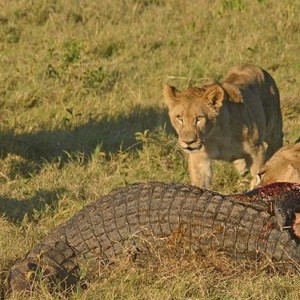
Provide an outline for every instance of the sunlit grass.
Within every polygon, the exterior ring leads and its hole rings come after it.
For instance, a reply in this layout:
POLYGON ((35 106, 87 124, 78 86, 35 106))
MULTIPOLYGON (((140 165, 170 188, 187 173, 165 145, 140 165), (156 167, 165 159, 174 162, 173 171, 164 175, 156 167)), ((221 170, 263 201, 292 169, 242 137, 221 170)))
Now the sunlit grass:
MULTIPOLYGON (((85 205, 117 187, 140 181, 172 181, 189 182, 185 157, 176 144, 176 139, 170 126, 162 97, 162 85, 167 82, 182 89, 192 84, 198 85, 210 79, 220 80, 231 66, 242 63, 255 63, 267 69, 276 80, 281 93, 284 124, 285 143, 292 143, 299 137, 300 119, 299 89, 300 73, 299 48, 300 43, 299 26, 300 1, 246 0, 187 1, 181 0, 54 1, 19 1, 0 2, 0 140, 1 144, 0 179, 1 198, 0 203, 0 298, 8 293, 7 274, 15 260, 21 258, 55 226, 65 221, 85 205)), ((106 269, 100 274, 91 272, 83 263, 83 281, 89 279, 87 290, 77 290, 69 297, 78 299, 299 299, 299 276, 269 274, 263 269, 228 261, 222 256, 218 259, 173 261, 170 257, 154 271, 150 265, 143 268, 124 265, 106 269)), ((226 194, 246 190, 248 178, 240 177, 230 165, 217 162, 213 188, 226 194)), ((41 290, 33 294, 32 299, 56 299, 67 295, 51 294, 41 284, 41 290)))

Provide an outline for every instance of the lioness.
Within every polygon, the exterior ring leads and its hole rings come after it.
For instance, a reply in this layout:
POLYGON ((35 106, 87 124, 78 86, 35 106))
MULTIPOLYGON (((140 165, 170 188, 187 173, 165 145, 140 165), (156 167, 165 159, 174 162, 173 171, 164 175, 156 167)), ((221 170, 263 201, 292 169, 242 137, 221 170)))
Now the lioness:
POLYGON ((258 172, 269 157, 282 146, 283 141, 282 124, 282 118, 280 106, 279 92, 275 82, 269 73, 257 66, 251 65, 243 65, 231 68, 228 74, 222 83, 217 82, 199 87, 192 87, 182 92, 167 84, 164 88, 164 96, 169 112, 171 122, 178 134, 178 140, 180 145, 189 157, 189 171, 192 184, 201 187, 208 188, 211 183, 212 176, 211 159, 216 159, 233 162, 241 172, 249 167, 252 177, 250 189, 256 185, 258 172), (265 143, 268 145, 266 150, 265 143))
POLYGON ((260 186, 266 185, 273 182, 289 182, 300 183, 300 142, 292 145, 288 145, 281 148, 268 160, 264 166, 260 171, 259 174, 261 178, 260 186))

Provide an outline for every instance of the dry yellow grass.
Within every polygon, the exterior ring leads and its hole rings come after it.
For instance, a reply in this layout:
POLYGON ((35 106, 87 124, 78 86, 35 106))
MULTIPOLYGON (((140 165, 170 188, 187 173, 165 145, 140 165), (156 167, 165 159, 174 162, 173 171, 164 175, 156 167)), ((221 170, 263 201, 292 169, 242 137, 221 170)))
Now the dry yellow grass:
MULTIPOLYGON (((23 257, 28 250, 45 236, 49 230, 67 219, 86 204, 115 188, 132 182, 156 180, 188 182, 185 159, 178 148, 166 114, 162 96, 162 87, 165 82, 184 88, 191 84, 200 84, 209 79, 220 79, 231 66, 241 63, 255 63, 267 69, 275 79, 281 92, 284 125, 285 143, 292 142, 299 138, 300 118, 299 90, 300 72, 299 49, 300 40, 299 29, 300 2, 296 0, 228 0, 196 1, 174 0, 59 1, 51 0, 31 1, 0 1, 0 104, 1 108, 0 127, 1 154, 0 167, 0 298, 8 293, 7 274, 16 259, 23 257)), ((269 274, 262 269, 234 263, 218 255, 218 259, 167 261, 155 270, 150 268, 122 267, 108 269, 96 277, 83 267, 83 279, 90 278, 87 291, 79 290, 71 295, 72 299, 272 299, 299 299, 300 276, 269 274)), ((249 184, 226 164, 217 163, 213 188, 225 194, 243 190, 249 184)), ((57 299, 65 295, 51 295, 43 289, 33 295, 31 299, 57 299)))

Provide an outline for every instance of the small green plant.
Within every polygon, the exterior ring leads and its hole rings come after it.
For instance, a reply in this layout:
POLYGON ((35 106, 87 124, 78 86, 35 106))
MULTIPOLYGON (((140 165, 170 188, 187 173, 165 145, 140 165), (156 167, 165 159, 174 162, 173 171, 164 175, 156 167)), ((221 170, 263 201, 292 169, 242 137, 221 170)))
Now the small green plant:
POLYGON ((79 61, 80 57, 81 48, 80 43, 79 43, 76 41, 69 41, 64 44, 64 56, 63 54, 64 63, 67 65, 75 63, 79 61))
POLYGON ((21 29, 15 26, 8 26, 6 30, 6 42, 11 43, 18 43, 20 41, 21 35, 21 29))
POLYGON ((245 2, 242 0, 222 0, 222 8, 225 10, 236 10, 240 11, 244 10, 245 6, 245 2))
POLYGON ((117 81, 119 77, 119 76, 118 72, 109 72, 105 70, 102 66, 92 70, 88 70, 85 74, 83 82, 83 87, 88 90, 96 90, 97 93, 105 92, 109 92, 113 87, 117 81))

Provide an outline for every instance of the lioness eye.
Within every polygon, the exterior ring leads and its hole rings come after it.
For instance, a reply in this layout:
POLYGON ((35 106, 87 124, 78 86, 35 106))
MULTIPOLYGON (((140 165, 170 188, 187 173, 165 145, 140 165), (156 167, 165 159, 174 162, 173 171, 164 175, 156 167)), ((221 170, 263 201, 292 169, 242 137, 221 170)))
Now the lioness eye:
POLYGON ((183 123, 183 117, 181 115, 177 115, 176 117, 179 122, 182 123, 183 123))
POLYGON ((196 119, 196 123, 202 122, 201 121, 205 118, 203 116, 197 116, 196 119))

